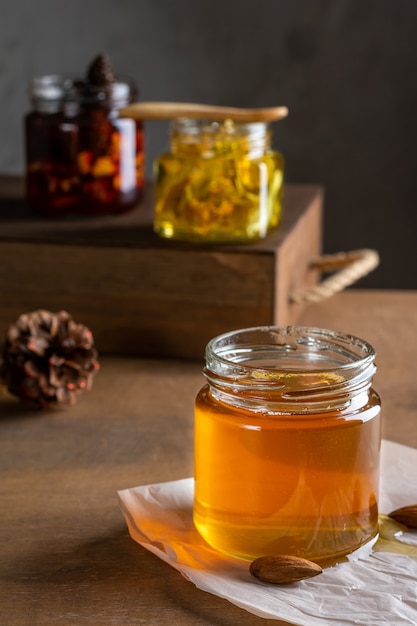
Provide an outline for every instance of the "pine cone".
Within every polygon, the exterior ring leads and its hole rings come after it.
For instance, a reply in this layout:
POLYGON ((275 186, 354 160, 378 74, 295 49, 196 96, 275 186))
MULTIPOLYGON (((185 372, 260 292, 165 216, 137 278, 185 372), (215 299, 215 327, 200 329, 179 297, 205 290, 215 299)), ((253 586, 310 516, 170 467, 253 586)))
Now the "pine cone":
POLYGON ((92 334, 86 326, 75 323, 66 311, 54 313, 43 310, 38 310, 20 316, 8 330, 3 350, 3 361, 0 368, 0 376, 10 393, 14 394, 25 404, 35 408, 46 408, 61 404, 75 404, 78 394, 91 389, 93 377, 99 369, 98 356, 92 334))
POLYGON ((100 54, 94 58, 87 71, 87 81, 94 86, 103 86, 103 87, 111 85, 115 80, 110 59, 106 54, 100 54))

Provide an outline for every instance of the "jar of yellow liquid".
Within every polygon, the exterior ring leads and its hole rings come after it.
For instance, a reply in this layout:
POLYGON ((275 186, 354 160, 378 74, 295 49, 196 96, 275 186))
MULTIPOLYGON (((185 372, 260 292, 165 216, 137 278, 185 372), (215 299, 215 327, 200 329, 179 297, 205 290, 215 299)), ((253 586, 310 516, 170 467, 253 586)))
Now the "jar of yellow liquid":
POLYGON ((378 531, 378 500, 380 433, 380 399, 372 387, 375 352, 372 346, 359 338, 323 329, 296 327, 263 327, 234 331, 215 338, 207 345, 205 375, 207 383, 198 394, 195 407, 195 479, 194 522, 199 532, 212 547, 235 557, 251 560, 263 555, 284 554, 300 556, 317 561, 339 558, 376 539, 378 531))
POLYGON ((171 152, 160 156, 155 163, 156 190, 154 228, 157 234, 165 238, 193 242, 224 243, 242 243, 260 239, 279 224, 282 210, 283 168, 284 160, 280 153, 271 149, 271 134, 270 125, 264 122, 238 123, 228 120, 221 122, 193 119, 177 119, 171 122, 171 152))

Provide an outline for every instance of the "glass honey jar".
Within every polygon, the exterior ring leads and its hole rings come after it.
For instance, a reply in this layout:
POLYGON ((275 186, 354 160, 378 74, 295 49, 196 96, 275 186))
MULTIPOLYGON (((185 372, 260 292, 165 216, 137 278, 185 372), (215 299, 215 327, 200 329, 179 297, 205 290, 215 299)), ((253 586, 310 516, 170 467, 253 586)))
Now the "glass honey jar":
POLYGON ((207 383, 197 395, 195 407, 195 477, 194 520, 197 530, 212 547, 235 557, 251 560, 263 555, 284 554, 304 557, 318 562, 340 558, 377 539, 380 438, 380 398, 372 387, 375 353, 372 346, 359 338, 323 329, 298 327, 260 327, 234 331, 215 338, 207 345, 205 375, 207 383))
POLYGON ((104 215, 124 212, 134 207, 141 200, 144 184, 143 130, 141 121, 119 117, 118 110, 137 99, 137 89, 132 80, 114 78, 108 66, 109 62, 105 55, 100 55, 92 62, 85 79, 58 75, 48 75, 35 78, 30 83, 30 95, 32 110, 25 118, 26 168, 26 200, 30 207, 39 214, 49 217, 60 217, 66 215, 104 215))
POLYGON ((284 162, 282 154, 271 149, 271 125, 262 122, 246 123, 236 123, 229 120, 222 122, 194 119, 175 119, 171 126, 171 151, 160 156, 155 163, 156 189, 154 227, 157 234, 165 238, 200 243, 244 243, 264 238, 270 230, 278 226, 281 218, 284 162))

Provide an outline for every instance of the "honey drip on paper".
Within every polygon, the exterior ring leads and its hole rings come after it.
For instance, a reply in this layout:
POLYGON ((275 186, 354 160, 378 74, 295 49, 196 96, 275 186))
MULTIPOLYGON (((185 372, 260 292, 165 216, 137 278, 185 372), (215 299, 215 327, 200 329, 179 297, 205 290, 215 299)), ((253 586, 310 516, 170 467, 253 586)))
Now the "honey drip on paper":
POLYGON ((404 555, 417 560, 417 545, 414 545, 400 541, 400 537, 407 534, 409 529, 403 525, 390 518, 389 516, 380 514, 378 517, 378 522, 379 534, 376 541, 371 541, 355 550, 348 555, 337 557, 331 557, 320 560, 320 564, 323 568, 332 567, 340 563, 354 561, 363 556, 368 556, 374 552, 387 552, 397 554, 404 555))
POLYGON ((413 545, 400 541, 399 537, 407 533, 407 528, 385 515, 379 515, 379 536, 378 540, 373 547, 373 551, 379 551, 388 552, 405 555, 417 559, 417 545, 413 545))

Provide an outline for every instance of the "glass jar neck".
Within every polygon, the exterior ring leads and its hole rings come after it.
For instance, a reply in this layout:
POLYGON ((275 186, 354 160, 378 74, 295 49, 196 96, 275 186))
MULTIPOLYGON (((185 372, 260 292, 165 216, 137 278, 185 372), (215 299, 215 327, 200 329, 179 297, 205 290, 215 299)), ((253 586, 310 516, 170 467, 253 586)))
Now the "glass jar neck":
POLYGON ((95 86, 89 84, 81 79, 63 75, 47 75, 33 78, 29 87, 29 95, 34 111, 42 113, 54 113, 63 112, 73 116, 82 110, 95 109, 117 110, 135 100, 137 96, 137 91, 134 84, 131 80, 116 81, 107 85, 95 86))
POLYGON ((171 149, 174 154, 188 156, 197 156, 203 158, 225 157, 235 154, 245 154, 252 158, 262 157, 271 146, 271 133, 269 125, 260 122, 254 123, 236 123, 230 120, 218 121, 188 119, 175 119, 171 124, 171 149))
POLYGON ((205 375, 213 395, 225 403, 248 408, 254 411, 282 414, 308 414, 337 411, 365 403, 376 368, 374 363, 375 351, 368 343, 356 337, 322 329, 301 327, 260 327, 237 331, 216 337, 207 345, 205 375))

